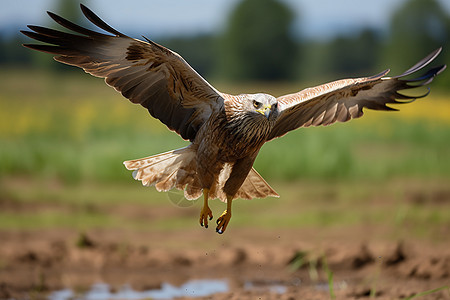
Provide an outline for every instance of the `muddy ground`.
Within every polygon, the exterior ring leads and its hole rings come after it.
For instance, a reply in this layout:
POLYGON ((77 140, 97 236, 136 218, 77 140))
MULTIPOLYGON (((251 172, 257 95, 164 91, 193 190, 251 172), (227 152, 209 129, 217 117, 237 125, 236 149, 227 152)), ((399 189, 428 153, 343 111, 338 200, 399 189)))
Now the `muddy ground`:
MULTIPOLYGON (((160 290, 165 284, 180 287, 191 280, 220 280, 228 285, 227 291, 213 294, 203 299, 332 299, 328 283, 333 285, 335 299, 403 299, 417 295, 417 299, 450 299, 450 283, 450 227, 448 221, 450 210, 450 190, 447 182, 433 183, 426 188, 408 183, 400 188, 408 192, 403 195, 395 191, 389 194, 389 184, 366 194, 362 200, 352 200, 326 191, 324 186, 312 186, 311 191, 324 190, 323 200, 317 195, 310 197, 317 200, 289 200, 288 191, 307 191, 307 186, 283 187, 286 197, 282 200, 260 200, 236 203, 232 221, 225 234, 219 236, 211 225, 207 230, 198 225, 199 205, 183 208, 175 205, 167 199, 154 201, 157 206, 147 205, 148 190, 142 189, 143 201, 122 201, 122 194, 117 195, 118 201, 102 201, 98 195, 112 196, 97 186, 91 190, 94 201, 78 205, 80 199, 70 200, 66 188, 62 189, 60 195, 54 186, 46 187, 44 191, 54 189, 55 196, 45 194, 42 190, 20 194, 23 186, 33 187, 25 182, 6 181, 9 192, 0 197, 0 211, 5 218, 2 223, 5 228, 0 230, 0 299, 45 299, 55 291, 70 289, 82 299, 95 283, 108 283, 112 295, 127 285, 136 291, 160 290), (94 216, 112 215, 122 217, 100 229, 86 225, 85 230, 57 223, 42 223, 21 228, 17 222, 7 228, 9 215, 26 223, 24 216, 47 215, 54 219, 58 215, 70 217, 80 216, 80 224, 84 224, 79 209, 98 212, 94 216), (291 210, 294 217, 303 212, 303 218, 331 208, 336 208, 333 215, 339 214, 345 217, 335 223, 292 225, 281 224, 291 210), (352 216, 367 216, 347 223, 345 218, 352 216), (139 226, 128 225, 140 220, 139 226), (425 295, 419 293, 440 289, 425 295), (404 217, 404 211, 409 211, 409 217, 404 217), (380 213, 390 216, 385 219, 380 213)), ((137 188, 131 186, 124 194, 128 195, 137 188)), ((213 204, 215 213, 222 203, 213 204)), ((350 188, 332 188, 333 192, 350 188)), ((300 199, 309 199, 305 194, 300 199)))
MULTIPOLYGON (((450 284, 450 242, 439 242, 434 245, 412 240, 382 242, 377 238, 383 235, 383 229, 378 232, 364 228, 326 230, 326 234, 307 229, 291 230, 269 230, 241 229, 227 232, 222 236, 216 235, 212 228, 199 230, 155 232, 149 231, 143 232, 112 230, 91 230, 83 236, 74 231, 53 229, 33 231, 5 231, 0 233, 1 246, 0 299, 34 299, 45 298, 49 292, 66 288, 82 293, 94 283, 103 282, 110 284, 112 291, 128 283, 136 291, 158 289, 164 282, 178 286, 192 279, 226 279, 230 288, 228 292, 215 294, 204 299, 331 299, 322 257, 326 257, 326 264, 333 273, 334 292, 337 299, 399 299, 450 284), (281 293, 270 290, 270 286, 276 284, 287 288, 281 293), (253 286, 249 290, 248 282, 253 286)), ((450 290, 443 290, 418 298, 423 299, 450 299, 450 290)))

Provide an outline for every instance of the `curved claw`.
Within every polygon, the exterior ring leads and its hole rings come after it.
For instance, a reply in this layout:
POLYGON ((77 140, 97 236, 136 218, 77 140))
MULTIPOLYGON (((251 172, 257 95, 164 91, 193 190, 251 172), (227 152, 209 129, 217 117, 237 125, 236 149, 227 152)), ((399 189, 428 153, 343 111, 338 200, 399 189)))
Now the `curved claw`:
POLYGON ((203 207, 200 214, 199 222, 202 227, 205 226, 205 228, 208 228, 208 216, 210 221, 211 220, 213 219, 213 215, 211 209, 207 206, 205 207, 203 207))
POLYGON ((228 212, 226 209, 221 216, 217 219, 216 224, 217 224, 216 231, 217 233, 222 234, 224 233, 228 225, 231 218, 231 212, 228 212))

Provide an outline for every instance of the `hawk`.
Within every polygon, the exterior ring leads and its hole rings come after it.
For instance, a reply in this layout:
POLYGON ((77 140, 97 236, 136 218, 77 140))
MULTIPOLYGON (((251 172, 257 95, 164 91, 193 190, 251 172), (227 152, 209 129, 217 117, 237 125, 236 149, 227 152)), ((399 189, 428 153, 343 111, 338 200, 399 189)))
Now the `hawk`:
POLYGON ((388 69, 374 76, 339 80, 276 98, 266 93, 231 95, 218 91, 203 78, 178 54, 144 37, 145 41, 131 38, 112 28, 86 7, 81 4, 81 9, 86 18, 106 33, 101 33, 77 25, 53 13, 47 12, 52 19, 70 31, 66 32, 38 26, 28 25, 29 31, 21 31, 27 36, 45 44, 24 44, 28 48, 54 54, 57 61, 79 67, 93 76, 105 78, 106 83, 114 88, 133 103, 139 104, 148 109, 149 113, 191 143, 187 147, 148 157, 123 162, 126 168, 133 171, 133 177, 145 186, 155 186, 158 191, 168 191, 173 188, 182 190, 186 199, 193 200, 203 195, 204 200, 199 219, 200 225, 207 228, 214 215, 208 205, 208 199, 219 198, 226 203, 226 209, 217 220, 216 231, 221 234, 227 229, 232 213, 232 200, 238 198, 252 199, 278 195, 252 166, 263 144, 300 127, 327 125, 337 122, 345 122, 362 116, 364 108, 376 110, 397 110, 387 105, 394 103, 408 103, 417 98, 425 97, 429 93, 416 97, 406 95, 398 91, 427 85, 441 72, 445 69, 445 65, 432 68, 413 80, 403 78, 424 68, 440 54, 441 48, 436 50, 399 76, 387 77, 388 69))

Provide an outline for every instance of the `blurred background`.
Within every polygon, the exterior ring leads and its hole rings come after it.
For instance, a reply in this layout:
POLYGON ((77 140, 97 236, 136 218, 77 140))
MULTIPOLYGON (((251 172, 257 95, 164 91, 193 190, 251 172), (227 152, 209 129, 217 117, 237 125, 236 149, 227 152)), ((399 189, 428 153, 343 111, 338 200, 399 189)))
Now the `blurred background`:
MULTIPOLYGON (((100 208, 108 205, 108 191, 111 184, 120 184, 123 192, 114 195, 118 203, 131 191, 139 195, 136 201, 143 205, 167 205, 167 195, 156 193, 153 188, 142 188, 120 162, 170 150, 187 144, 140 108, 129 103, 98 79, 85 75, 82 70, 57 63, 48 55, 24 48, 20 44, 31 42, 18 31, 26 28, 26 24, 35 24, 59 28, 46 14, 47 9, 80 24, 90 26, 79 10, 79 0, 42 0, 30 1, 13 0, 0 11, 0 198, 5 208, 0 211, 0 228, 22 228, 59 225, 66 222, 68 227, 87 228, 113 223, 118 220, 100 208), (79 209, 65 215, 24 211, 15 212, 8 207, 36 201, 49 202, 65 207, 70 203, 79 209), (91 215, 100 214, 102 219, 91 215)), ((439 0, 412 0, 376 1, 362 5, 357 1, 348 0, 337 3, 332 1, 252 0, 216 1, 197 0, 188 2, 168 1, 83 1, 116 29, 137 38, 142 34, 180 53, 191 65, 220 90, 230 93, 265 91, 277 96, 347 76, 355 77, 375 74, 388 67, 396 76, 438 47, 443 45, 444 49, 434 64, 449 62, 450 2, 439 0)), ((362 119, 329 127, 301 129, 264 146, 256 162, 256 169, 277 188, 289 184, 286 192, 279 188, 282 196, 300 204, 308 201, 309 196, 301 196, 296 185, 306 181, 314 181, 327 186, 332 182, 363 185, 377 180, 381 185, 395 180, 409 183, 414 179, 426 185, 441 181, 448 183, 450 172, 450 106, 448 96, 450 89, 450 72, 444 72, 433 82, 431 95, 410 105, 396 106, 402 111, 390 113, 368 112, 362 119)), ((292 223, 301 222, 302 217, 292 216, 292 223)), ((149 220, 132 221, 146 225, 149 220)))
MULTIPOLYGON (((169 1, 83 1, 113 27, 134 37, 144 35, 178 52, 197 70, 220 90, 230 93, 265 91, 276 96, 297 91, 306 87, 347 76, 355 77, 375 74, 390 67, 393 74, 399 74, 440 45, 445 48, 434 64, 449 62, 450 2, 437 0, 413 0, 379 1, 363 5, 356 1, 294 1, 259 0, 217 1, 196 0, 187 2, 169 1)), ((31 24, 57 27, 45 14, 46 9, 89 27, 79 8, 79 1, 69 0, 53 1, 49 0, 23 1, 14 0, 5 5, 0 14, 0 160, 1 200, 9 199, 5 207, 26 201, 54 201, 59 205, 67 205, 67 198, 74 197, 72 205, 78 206, 84 196, 87 207, 107 205, 96 203, 101 196, 92 197, 97 185, 107 187, 112 183, 122 183, 125 195, 131 189, 139 194, 140 203, 162 203, 148 199, 167 199, 167 195, 154 193, 153 188, 143 189, 122 166, 121 161, 155 154, 186 145, 180 138, 148 115, 146 111, 129 103, 98 79, 85 75, 82 70, 54 62, 51 56, 24 48, 20 44, 31 42, 17 31, 31 24), (83 186, 87 194, 74 196, 72 189, 83 186)), ((377 181, 381 182, 417 180, 422 182, 447 181, 450 174, 450 156, 448 151, 450 136, 449 72, 445 72, 433 82, 431 95, 413 104, 399 107, 401 112, 387 113, 369 112, 360 120, 324 128, 301 129, 264 146, 256 162, 256 167, 275 187, 292 182, 291 193, 296 194, 295 184, 304 181, 330 182, 377 181)), ((16 215, 4 208, 0 213, 0 228, 50 226, 66 222, 69 227, 89 227, 90 223, 76 218, 72 221, 59 215, 20 212, 16 215)), ((93 213, 103 214, 102 209, 86 210, 81 206, 79 215, 102 227, 104 223, 88 216, 93 213)), ((111 216, 106 213, 102 216, 112 222, 111 216)))
MULTIPOLYGON (((123 245, 143 243, 176 249, 195 245, 204 250, 226 243, 233 246, 236 236, 248 234, 241 242, 271 231, 274 235, 254 242, 277 244, 281 235, 289 231, 292 237, 311 229, 309 238, 329 242, 350 238, 354 241, 372 239, 393 241, 413 239, 432 245, 448 242, 450 223, 450 71, 445 71, 432 82, 430 95, 411 104, 394 106, 401 112, 366 112, 364 118, 328 127, 300 129, 265 145, 254 166, 280 195, 281 199, 259 199, 251 201, 237 201, 231 224, 225 236, 216 236, 212 229, 204 230, 197 225, 200 203, 186 201, 179 192, 159 193, 134 181, 121 161, 157 154, 187 145, 177 135, 149 116, 146 110, 130 103, 99 79, 86 75, 82 70, 57 63, 49 55, 32 51, 20 45, 32 42, 18 32, 30 24, 59 28, 44 12, 49 10, 77 23, 88 26, 75 0, 5 0, 0 11, 0 239, 20 246, 17 251, 0 249, 0 278, 11 278, 10 257, 30 257, 32 263, 42 262, 38 252, 20 254, 28 248, 26 242, 70 237, 69 247, 90 247, 109 235, 123 253, 123 245), (141 238, 155 235, 158 239, 141 238), (131 233, 140 233, 138 240, 131 233)), ((390 67, 393 76, 400 74, 436 48, 443 46, 443 51, 432 65, 450 63, 450 0, 410 0, 346 1, 245 0, 137 1, 86 0, 82 2, 114 28, 137 39, 143 35, 179 53, 201 74, 219 90, 229 93, 266 92, 278 96, 337 79, 372 75, 390 67)), ((212 207, 216 217, 224 209, 223 204, 213 200, 212 207)), ((43 271, 34 275, 35 285, 42 281, 43 271)), ((425 88, 410 93, 427 92, 425 88)))
MULTIPOLYGON (((329 0, 320 0, 315 2, 287 0, 273 1, 213 1, 198 0, 187 2, 171 1, 131 1, 131 5, 118 1, 99 0, 83 2, 116 28, 135 38, 139 38, 144 35, 182 54, 193 67, 210 80, 245 81, 264 80, 318 82, 344 76, 358 76, 379 71, 388 67, 397 73, 436 47, 448 45, 450 2, 442 0, 407 0, 383 1, 361 4, 352 0, 341 1, 338 5, 329 0)), ((60 70, 62 66, 45 57, 18 46, 26 39, 18 34, 18 29, 25 29, 26 24, 55 25, 44 12, 50 10, 82 25, 88 25, 79 8, 79 1, 61 0, 49 0, 27 1, 9 1, 0 14, 1 67, 46 68, 52 70, 60 70)), ((449 59, 448 50, 439 59, 443 61, 449 59)), ((438 85, 445 87, 443 79, 438 85)))

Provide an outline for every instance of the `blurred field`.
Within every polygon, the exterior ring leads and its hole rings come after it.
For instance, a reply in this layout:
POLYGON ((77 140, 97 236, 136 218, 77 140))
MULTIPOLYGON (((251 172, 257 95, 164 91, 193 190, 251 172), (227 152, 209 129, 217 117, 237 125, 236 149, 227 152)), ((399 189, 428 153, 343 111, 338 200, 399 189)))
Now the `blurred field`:
MULTIPOLYGON (((215 234, 214 226, 202 229, 198 223, 201 201, 187 201, 179 191, 160 193, 135 181, 121 163, 125 160, 139 158, 186 146, 187 142, 153 118, 140 105, 133 105, 99 79, 95 79, 79 70, 72 72, 51 60, 48 54, 35 53, 20 45, 31 41, 16 36, 19 29, 8 25, 0 34, 0 120, 0 299, 63 299, 51 296, 53 291, 75 292, 64 299, 92 299, 91 288, 98 283, 106 284, 111 293, 103 298, 138 299, 129 293, 119 296, 121 290, 162 290, 167 284, 187 292, 184 285, 194 279, 218 280, 229 284, 227 291, 204 299, 414 299, 448 299, 450 295, 450 117, 449 70, 438 76, 431 86, 431 95, 412 104, 394 106, 401 112, 366 111, 364 118, 333 126, 301 129, 264 145, 254 166, 280 195, 280 199, 272 198, 234 201, 232 222, 224 235, 215 234)), ((401 71, 434 49, 443 46, 444 51, 434 64, 449 63, 449 17, 439 1, 409 0, 384 12, 384 29, 355 23, 351 30, 326 38, 322 33, 309 37, 293 33, 294 17, 302 14, 290 12, 293 4, 274 1, 239 1, 220 32, 205 32, 198 35, 159 35, 166 38, 158 41, 181 54, 201 73, 218 80, 263 80, 232 85, 225 82, 211 82, 218 89, 231 94, 265 92, 278 96, 322 83, 321 76, 332 78, 373 74, 387 66, 401 71), (305 80, 312 82, 262 82, 266 80, 305 80)), ((66 0, 40 10, 49 9, 82 25, 78 1, 66 0)), ((210 203, 215 220, 226 206, 217 200, 210 203)), ((322 13, 337 8, 330 4, 320 8, 322 13)), ((27 20, 14 20, 23 30, 27 20)), ((134 29, 121 26, 123 32, 134 33, 134 29)), ((46 27, 49 21, 38 22, 46 27)))
MULTIPOLYGON (((0 155, 0 176, 32 176, 62 179, 66 182, 97 181, 130 181, 130 175, 120 163, 124 160, 151 155, 187 145, 175 133, 171 133, 158 121, 150 117, 147 111, 139 106, 130 104, 111 88, 106 87, 102 80, 75 74, 56 75, 21 71, 2 71, 0 75, 2 93, 0 97, 0 137, 2 144, 0 155)), ((300 129, 264 146, 256 162, 256 167, 264 177, 271 180, 320 179, 355 179, 360 178, 385 180, 402 176, 423 178, 436 177, 450 177, 450 157, 448 149, 450 142, 450 99, 437 91, 433 90, 431 96, 409 105, 398 105, 400 112, 381 112, 367 111, 364 118, 343 124, 336 124, 330 127, 300 129)), ((280 95, 304 88, 296 85, 265 85, 266 92, 280 95)), ((219 84, 218 89, 230 92, 257 91, 257 85, 230 87, 219 84)))
MULTIPOLYGON (((172 133, 140 107, 129 103, 100 80, 81 74, 60 74, 29 72, 22 70, 0 71, 1 90, 0 103, 0 183, 2 199, 34 206, 45 203, 55 204, 57 208, 36 213, 34 209, 16 214, 9 209, 0 213, 0 229, 61 226, 90 228, 112 226, 120 222, 108 207, 120 207, 121 203, 137 207, 136 211, 160 209, 167 206, 168 195, 158 193, 152 188, 143 188, 122 165, 123 160, 151 155, 187 145, 176 134, 172 133)), ((238 214, 233 224, 254 224, 262 215, 265 226, 336 225, 362 222, 365 214, 355 215, 345 207, 367 207, 367 203, 358 200, 386 193, 389 199, 403 199, 411 182, 416 182, 427 199, 433 195, 433 185, 439 189, 447 183, 450 177, 450 99, 434 90, 431 96, 409 105, 399 106, 401 112, 384 113, 368 111, 364 118, 347 123, 324 127, 301 129, 264 146, 256 162, 256 169, 283 195, 280 200, 267 199, 241 203, 242 219, 238 214), (308 208, 304 216, 289 213, 290 208, 297 205, 308 208), (334 200, 337 206, 329 211, 323 207, 331 207, 334 200), (311 199, 320 200, 308 204, 311 199), (275 216, 285 215, 282 220, 275 216)), ((139 218, 125 221, 127 225, 136 228, 150 227, 159 229, 196 225, 197 207, 194 212, 187 209, 186 222, 179 221, 180 215, 140 224, 139 218)), ((450 222, 450 216, 432 208, 408 213, 420 224, 429 221, 441 224, 450 222)), ((305 87, 290 84, 264 84, 265 91, 279 96, 305 87)), ((218 89, 233 93, 258 91, 258 85, 228 86, 220 83, 218 89)), ((370 218, 386 221, 385 207, 381 207, 379 211, 373 210, 370 218)), ((403 208, 399 203, 388 219, 396 223, 403 208)))
MULTIPOLYGON (((98 281, 110 283, 114 289, 126 284, 147 289, 168 282, 179 285, 193 278, 227 278, 238 283, 223 297, 248 295, 252 299, 264 291, 255 290, 251 294, 241 286, 247 282, 281 282, 290 289, 281 299, 306 293, 325 299, 331 299, 327 292, 317 291, 317 286, 326 281, 324 275, 312 277, 307 267, 289 271, 288 267, 298 255, 311 254, 310 268, 326 253, 337 286, 345 282, 345 287, 335 291, 343 299, 378 292, 395 299, 448 286, 448 239, 450 224, 448 205, 450 201, 450 98, 433 89, 431 96, 400 108, 400 112, 367 112, 362 119, 326 127, 300 129, 263 147, 255 164, 256 168, 282 196, 279 200, 274 198, 235 201, 232 221, 224 236, 216 235, 213 228, 203 229, 197 223, 201 201, 188 202, 180 192, 159 193, 153 188, 142 187, 122 165, 122 161, 155 154, 188 145, 140 107, 131 104, 103 82, 82 74, 66 73, 58 74, 19 70, 1 70, 0 76, 0 238, 5 244, 0 250, 0 298, 45 298, 47 292, 67 288, 84 291, 98 281), (93 246, 83 246, 84 232, 93 240, 93 246), (301 278, 302 285, 292 285, 301 278)), ((278 95, 301 89, 306 86, 264 83, 233 86, 217 83, 218 89, 232 93, 264 91, 278 95)), ((211 201, 211 208, 216 219, 224 208, 224 203, 211 201)), ((440 291, 425 299, 438 299, 447 292, 440 291)))

